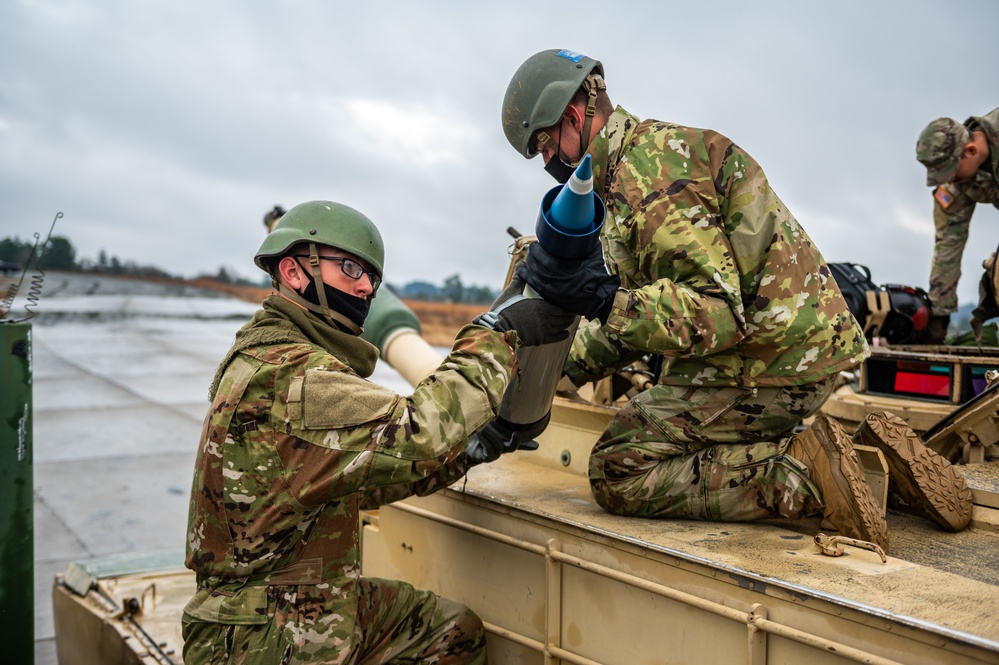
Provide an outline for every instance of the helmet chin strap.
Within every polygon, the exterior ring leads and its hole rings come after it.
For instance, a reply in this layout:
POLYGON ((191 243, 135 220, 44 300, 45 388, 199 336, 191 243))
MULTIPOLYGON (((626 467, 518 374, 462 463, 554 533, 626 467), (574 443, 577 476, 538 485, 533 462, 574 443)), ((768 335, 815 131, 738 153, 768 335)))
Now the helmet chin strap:
POLYGON ((592 73, 584 79, 582 87, 586 91, 588 96, 587 103, 585 110, 585 118, 580 139, 580 158, 572 165, 576 167, 585 153, 586 146, 582 145, 584 140, 588 143, 593 119, 595 115, 595 110, 598 91, 606 90, 606 85, 603 79, 599 74, 592 73))
POLYGON ((316 244, 309 242, 309 262, 312 269, 312 277, 315 281, 319 301, 319 306, 307 300, 299 293, 285 286, 274 279, 273 284, 281 295, 295 303, 313 312, 320 314, 333 328, 344 327, 355 335, 360 335, 364 328, 356 324, 345 316, 333 310, 329 307, 324 288, 319 287, 323 284, 320 268, 320 263, 316 244))

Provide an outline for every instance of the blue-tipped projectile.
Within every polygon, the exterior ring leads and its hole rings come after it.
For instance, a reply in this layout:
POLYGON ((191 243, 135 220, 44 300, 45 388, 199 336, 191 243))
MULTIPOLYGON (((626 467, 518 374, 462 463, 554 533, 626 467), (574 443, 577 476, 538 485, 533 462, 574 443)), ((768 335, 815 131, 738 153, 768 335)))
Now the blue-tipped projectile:
MULTIPOLYGON (((567 354, 580 318, 574 317, 560 340, 534 345, 522 345, 517 351, 520 369, 512 378, 504 394, 496 420, 488 426, 494 436, 503 439, 506 451, 516 449, 543 432, 549 422, 552 403, 567 354)), ((536 227, 538 242, 547 252, 562 259, 580 261, 599 249, 599 236, 606 213, 604 204, 593 188, 591 157, 586 154, 566 184, 553 187, 543 197, 536 227)), ((525 286, 524 297, 541 298, 530 286, 525 286)), ((474 436, 470 451, 483 445, 474 436)))
POLYGON ((555 198, 551 205, 549 215, 551 223, 560 229, 571 233, 578 233, 592 228, 595 207, 592 195, 593 187, 591 156, 586 154, 568 181, 555 198))
POLYGON ((586 154, 567 183, 553 188, 543 197, 536 227, 536 234, 541 245, 550 253, 561 258, 578 260, 590 254, 599 242, 599 234, 606 214, 603 201, 593 189, 591 156, 586 154))

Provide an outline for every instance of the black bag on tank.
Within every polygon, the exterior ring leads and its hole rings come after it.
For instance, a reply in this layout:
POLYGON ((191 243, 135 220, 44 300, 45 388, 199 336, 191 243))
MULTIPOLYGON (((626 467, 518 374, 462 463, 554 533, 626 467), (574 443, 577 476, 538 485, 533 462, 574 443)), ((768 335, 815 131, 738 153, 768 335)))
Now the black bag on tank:
POLYGON ((893 344, 907 344, 924 342, 924 336, 932 311, 928 296, 924 289, 894 284, 890 284, 879 287, 873 283, 869 269, 865 266, 851 263, 829 263, 829 268, 847 303, 849 309, 865 332, 865 336, 870 340, 875 336, 881 337, 893 344))
POLYGON ((880 290, 872 281, 870 271, 866 266, 852 263, 829 263, 828 266, 847 303, 849 309, 862 328, 866 328, 866 323, 870 313, 867 301, 867 291, 876 292, 880 290))

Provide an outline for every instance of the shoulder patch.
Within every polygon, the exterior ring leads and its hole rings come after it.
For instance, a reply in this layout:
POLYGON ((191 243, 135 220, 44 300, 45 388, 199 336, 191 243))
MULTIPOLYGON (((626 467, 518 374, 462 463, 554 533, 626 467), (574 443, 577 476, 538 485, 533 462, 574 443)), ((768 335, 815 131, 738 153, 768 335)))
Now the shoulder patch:
POLYGON ((933 197, 941 207, 941 208, 946 209, 954 202, 954 196, 947 185, 943 185, 936 188, 933 193, 933 197))
MULTIPOLYGON (((315 368, 306 371, 300 394, 301 404, 302 426, 306 429, 335 429, 355 426, 384 418, 391 413, 402 398, 394 392, 351 373, 315 368)), ((295 394, 289 394, 289 403, 294 400, 295 394)))

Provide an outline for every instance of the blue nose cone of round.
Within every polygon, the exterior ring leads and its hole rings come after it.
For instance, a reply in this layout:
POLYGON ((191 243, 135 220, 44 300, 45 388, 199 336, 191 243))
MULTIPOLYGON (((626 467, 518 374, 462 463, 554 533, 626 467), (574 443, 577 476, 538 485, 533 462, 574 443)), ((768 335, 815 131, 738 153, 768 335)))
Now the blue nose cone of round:
POLYGON ((578 232, 591 228, 594 222, 595 210, 594 200, 591 156, 586 154, 569 180, 562 188, 551 205, 550 216, 555 225, 569 232, 578 232))

